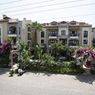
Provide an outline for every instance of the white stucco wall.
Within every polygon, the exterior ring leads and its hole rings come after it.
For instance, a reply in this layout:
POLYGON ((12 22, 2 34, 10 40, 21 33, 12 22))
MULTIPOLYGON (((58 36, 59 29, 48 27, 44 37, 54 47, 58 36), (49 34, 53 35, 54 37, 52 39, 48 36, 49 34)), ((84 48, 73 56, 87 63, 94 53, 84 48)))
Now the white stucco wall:
POLYGON ((91 46, 92 44, 92 38, 93 40, 92 33, 92 27, 82 27, 82 45, 84 45, 83 42, 83 40, 87 39, 88 40, 88 44, 86 45, 91 46), (84 31, 88 31, 88 38, 84 38, 84 31))
POLYGON ((58 35, 61 35, 61 31, 64 30, 66 31, 66 35, 68 35, 68 28, 65 27, 61 28, 63 27, 59 27, 58 31, 59 29, 58 35))

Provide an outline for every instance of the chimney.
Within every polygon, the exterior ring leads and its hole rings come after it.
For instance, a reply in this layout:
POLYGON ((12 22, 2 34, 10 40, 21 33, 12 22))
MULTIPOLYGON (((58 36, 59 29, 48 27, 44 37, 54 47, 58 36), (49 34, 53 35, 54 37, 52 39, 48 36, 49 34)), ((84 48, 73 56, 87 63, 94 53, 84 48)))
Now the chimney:
POLYGON ((5 15, 3 15, 3 19, 7 20, 11 18, 5 15))

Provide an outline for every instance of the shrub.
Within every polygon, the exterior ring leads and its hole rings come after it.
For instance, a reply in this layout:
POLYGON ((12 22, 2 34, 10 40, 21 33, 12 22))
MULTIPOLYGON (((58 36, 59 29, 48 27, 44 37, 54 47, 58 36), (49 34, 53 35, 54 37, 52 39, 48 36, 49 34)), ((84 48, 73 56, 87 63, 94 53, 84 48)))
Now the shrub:
POLYGON ((7 67, 9 63, 10 59, 9 61, 9 57, 11 49, 11 44, 9 42, 5 41, 1 44, 0 43, 1 48, 0 46, 0 66, 3 67, 7 67))

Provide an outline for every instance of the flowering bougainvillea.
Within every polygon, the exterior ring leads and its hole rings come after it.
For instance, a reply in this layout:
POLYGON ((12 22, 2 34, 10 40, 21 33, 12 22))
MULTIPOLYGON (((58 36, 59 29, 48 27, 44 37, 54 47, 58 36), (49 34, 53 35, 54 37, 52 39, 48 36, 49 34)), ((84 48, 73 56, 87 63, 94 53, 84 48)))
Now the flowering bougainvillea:
POLYGON ((90 48, 80 48, 76 51, 79 52, 81 53, 79 54, 85 54, 83 55, 88 54, 89 56, 93 56, 91 57, 95 58, 95 50, 90 48))
POLYGON ((94 68, 95 70, 95 50, 90 48, 80 48, 76 50, 74 57, 77 61, 77 64, 80 65, 85 66, 83 67, 91 69, 94 68))
POLYGON ((11 44, 9 42, 5 41, 4 42, 0 44, 0 56, 7 55, 8 54, 9 55, 11 48, 11 44))
POLYGON ((11 48, 11 44, 9 42, 5 41, 4 42, 0 44, 0 66, 3 67, 8 67, 10 65, 8 65, 10 61, 9 57, 10 55, 11 48))

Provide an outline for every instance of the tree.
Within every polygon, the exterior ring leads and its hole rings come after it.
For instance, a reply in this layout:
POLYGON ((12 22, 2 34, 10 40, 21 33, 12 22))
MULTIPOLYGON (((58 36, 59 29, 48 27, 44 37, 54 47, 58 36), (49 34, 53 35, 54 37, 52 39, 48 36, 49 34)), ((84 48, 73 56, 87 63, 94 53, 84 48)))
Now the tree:
POLYGON ((53 44, 52 45, 52 54, 55 58, 56 60, 60 54, 60 52, 65 51, 63 50, 67 48, 61 43, 55 43, 53 44))
POLYGON ((37 33, 38 31, 42 31, 42 25, 36 21, 36 22, 31 23, 33 24, 28 24, 31 26, 32 30, 34 33, 34 43, 37 44, 37 33))
POLYGON ((39 45, 35 45, 34 48, 34 55, 35 59, 39 59, 40 61, 43 51, 39 45))

